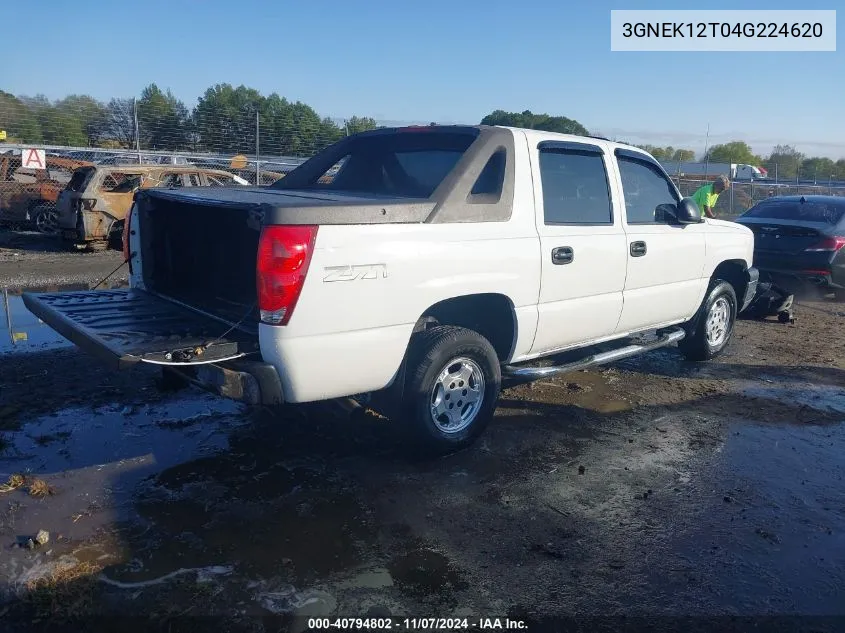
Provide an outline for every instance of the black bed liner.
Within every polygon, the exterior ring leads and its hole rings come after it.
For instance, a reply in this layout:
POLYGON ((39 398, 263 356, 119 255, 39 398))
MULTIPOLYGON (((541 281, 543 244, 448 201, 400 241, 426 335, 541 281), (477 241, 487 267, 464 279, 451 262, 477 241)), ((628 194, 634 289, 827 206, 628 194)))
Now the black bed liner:
POLYGON ((195 365, 216 362, 258 354, 259 347, 256 333, 236 328, 220 320, 138 289, 117 289, 51 293, 23 293, 23 301, 31 312, 70 341, 119 370, 141 362, 168 365, 195 365))

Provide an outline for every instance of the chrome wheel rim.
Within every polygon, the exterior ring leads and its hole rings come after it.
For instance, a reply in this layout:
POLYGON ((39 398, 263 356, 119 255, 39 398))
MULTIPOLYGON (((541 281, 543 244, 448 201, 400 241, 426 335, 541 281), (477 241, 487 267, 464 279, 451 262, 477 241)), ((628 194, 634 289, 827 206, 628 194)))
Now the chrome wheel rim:
POLYGON ((477 416, 483 403, 485 384, 482 370, 476 362, 466 357, 461 357, 450 361, 442 370, 435 381, 430 400, 430 410, 432 421, 441 432, 448 434, 457 433, 467 428, 477 416))
POLYGON ((708 344, 712 347, 716 347, 722 344, 727 337, 729 329, 730 307, 728 300, 724 297, 719 297, 712 305, 708 313, 705 328, 706 337, 708 344))

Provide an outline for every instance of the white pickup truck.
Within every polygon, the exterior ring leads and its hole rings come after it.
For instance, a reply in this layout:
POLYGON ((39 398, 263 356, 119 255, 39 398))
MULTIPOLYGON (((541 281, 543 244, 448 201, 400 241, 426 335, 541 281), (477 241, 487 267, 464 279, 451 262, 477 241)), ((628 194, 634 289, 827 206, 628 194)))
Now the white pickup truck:
POLYGON ((608 362, 676 343, 689 360, 707 360, 721 353, 730 339, 736 317, 754 297, 758 276, 752 265, 753 233, 736 223, 702 218, 694 202, 683 198, 657 161, 639 149, 596 138, 501 127, 473 126, 429 126, 375 130, 350 136, 330 146, 269 187, 150 189, 137 193, 124 234, 124 250, 130 269, 130 288, 23 295, 27 308, 65 337, 120 368, 146 362, 165 366, 192 382, 250 404, 301 403, 337 399, 363 400, 407 429, 421 446, 448 451, 465 446, 477 438, 492 418, 503 382, 525 381, 608 362), (575 360, 555 362, 563 351, 575 360))

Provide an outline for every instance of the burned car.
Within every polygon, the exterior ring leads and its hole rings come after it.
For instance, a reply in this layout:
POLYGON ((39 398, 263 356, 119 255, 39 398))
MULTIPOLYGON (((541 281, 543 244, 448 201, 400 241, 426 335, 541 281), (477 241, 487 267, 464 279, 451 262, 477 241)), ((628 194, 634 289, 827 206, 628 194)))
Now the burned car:
POLYGON ((109 240, 120 236, 124 220, 137 190, 157 187, 170 188, 193 187, 226 187, 246 184, 244 180, 224 170, 204 169, 190 166, 157 165, 107 166, 97 165, 76 170, 58 200, 58 224, 62 238, 80 248, 103 250, 108 247, 109 240))
POLYGON ((46 169, 36 169, 22 166, 20 154, 5 153, 0 155, 0 225, 13 228, 26 227, 33 227, 45 233, 54 233, 57 227, 56 206, 58 196, 70 180, 75 169, 93 164, 89 162, 47 155, 45 159, 46 169))

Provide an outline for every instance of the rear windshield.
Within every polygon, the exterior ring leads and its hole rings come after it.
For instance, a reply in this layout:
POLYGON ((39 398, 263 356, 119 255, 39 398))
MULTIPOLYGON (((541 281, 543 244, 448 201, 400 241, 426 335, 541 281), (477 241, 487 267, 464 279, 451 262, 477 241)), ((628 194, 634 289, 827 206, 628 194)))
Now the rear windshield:
POLYGON ((805 221, 833 225, 838 224, 845 212, 845 204, 810 201, 803 202, 791 201, 767 201, 759 203, 747 211, 742 217, 753 218, 805 221))
POLYGON ((362 192, 400 197, 429 197, 452 170, 476 138, 476 134, 469 132, 435 132, 423 131, 388 133, 363 136, 330 148, 291 172, 270 187, 276 189, 321 190, 362 192))

